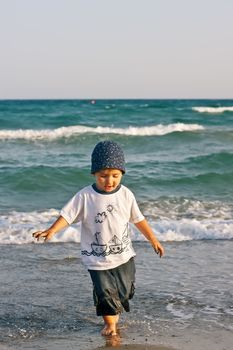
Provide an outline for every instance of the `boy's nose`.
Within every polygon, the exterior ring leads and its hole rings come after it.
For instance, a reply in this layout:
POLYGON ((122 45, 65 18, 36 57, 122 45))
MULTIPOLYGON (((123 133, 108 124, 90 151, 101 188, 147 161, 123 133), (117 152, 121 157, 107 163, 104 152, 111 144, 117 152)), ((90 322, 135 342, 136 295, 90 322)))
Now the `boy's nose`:
POLYGON ((111 185, 113 181, 112 182, 112 177, 111 179, 110 177, 106 179, 106 183, 109 185, 111 185))

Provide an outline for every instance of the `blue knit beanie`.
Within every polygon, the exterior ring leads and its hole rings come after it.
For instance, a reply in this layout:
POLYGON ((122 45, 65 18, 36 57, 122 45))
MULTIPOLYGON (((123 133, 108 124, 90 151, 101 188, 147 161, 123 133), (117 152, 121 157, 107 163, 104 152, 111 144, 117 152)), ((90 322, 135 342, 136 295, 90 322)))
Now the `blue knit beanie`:
POLYGON ((103 169, 110 168, 118 169, 125 173, 125 162, 123 150, 121 148, 116 142, 112 141, 100 141, 95 147, 92 153, 91 160, 91 173, 93 174, 98 171, 103 169))

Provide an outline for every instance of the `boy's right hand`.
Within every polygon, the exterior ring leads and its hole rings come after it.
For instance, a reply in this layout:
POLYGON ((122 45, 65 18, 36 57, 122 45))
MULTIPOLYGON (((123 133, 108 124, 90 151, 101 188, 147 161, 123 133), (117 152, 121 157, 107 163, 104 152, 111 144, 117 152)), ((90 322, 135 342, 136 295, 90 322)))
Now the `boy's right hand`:
POLYGON ((38 240, 38 242, 40 238, 44 238, 44 240, 45 242, 51 240, 51 239, 56 233, 65 228, 69 225, 67 221, 61 216, 58 217, 58 218, 47 230, 43 231, 38 231, 33 233, 32 236, 38 240))
POLYGON ((43 231, 38 231, 33 233, 32 236, 37 239, 38 242, 40 238, 44 238, 44 241, 46 241, 50 240, 53 236, 54 235, 51 231, 47 230, 43 231))

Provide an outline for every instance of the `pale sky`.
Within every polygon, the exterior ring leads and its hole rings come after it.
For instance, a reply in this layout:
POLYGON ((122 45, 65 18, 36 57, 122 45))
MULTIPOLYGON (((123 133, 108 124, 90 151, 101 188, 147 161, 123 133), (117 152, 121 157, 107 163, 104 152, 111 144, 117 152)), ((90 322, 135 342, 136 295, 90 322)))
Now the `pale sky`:
POLYGON ((233 98, 233 0, 0 0, 0 99, 15 98, 219 98, 233 98))

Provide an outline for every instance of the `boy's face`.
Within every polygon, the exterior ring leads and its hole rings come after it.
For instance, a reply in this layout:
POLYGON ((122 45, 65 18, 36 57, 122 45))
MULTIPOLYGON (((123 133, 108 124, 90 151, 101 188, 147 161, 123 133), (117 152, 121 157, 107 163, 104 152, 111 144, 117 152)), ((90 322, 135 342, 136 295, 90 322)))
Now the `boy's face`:
POLYGON ((96 184, 97 188, 101 191, 107 192, 111 192, 115 190, 121 182, 122 174, 121 170, 115 169, 102 169, 94 174, 96 180, 96 184))

